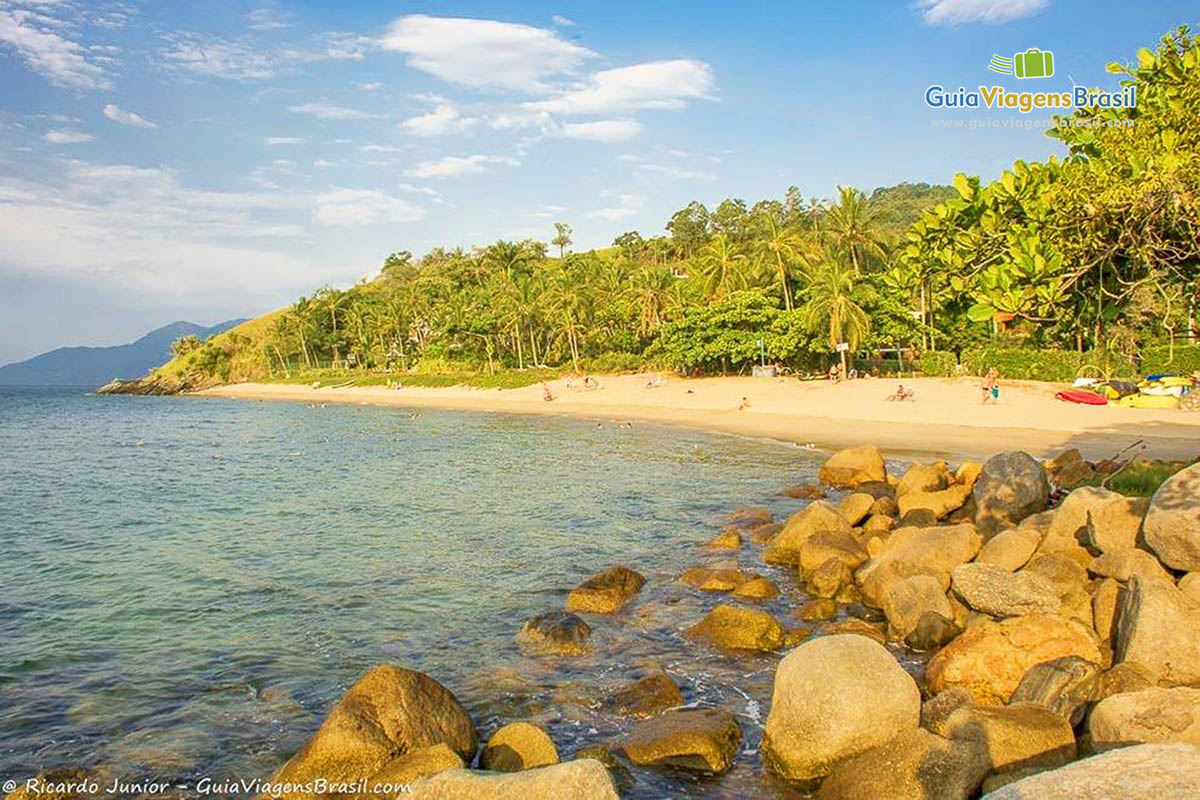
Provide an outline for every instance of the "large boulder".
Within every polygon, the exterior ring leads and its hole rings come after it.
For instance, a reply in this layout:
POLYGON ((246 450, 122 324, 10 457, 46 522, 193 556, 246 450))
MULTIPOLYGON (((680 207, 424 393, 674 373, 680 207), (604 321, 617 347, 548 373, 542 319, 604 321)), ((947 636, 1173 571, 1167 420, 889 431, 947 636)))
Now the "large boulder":
POLYGON ((1171 581, 1135 575, 1130 578, 1128 589, 1119 599, 1114 624, 1114 662, 1135 662, 1146 668, 1159 685, 1170 686, 1200 684, 1200 603, 1186 596, 1171 581))
POLYGON ((768 613, 760 610, 728 605, 721 605, 716 607, 698 623, 686 630, 687 634, 722 649, 764 651, 776 650, 784 645, 785 632, 776 619, 768 613))
POLYGON ((659 766, 696 772, 719 774, 730 769, 739 750, 742 738, 741 729, 733 715, 725 710, 711 709, 672 710, 638 723, 620 743, 620 749, 633 763, 644 766, 659 766))
POLYGON ((624 716, 641 717, 654 716, 662 711, 682 705, 684 701, 678 685, 666 673, 656 670, 650 674, 618 690, 605 699, 602 707, 609 712, 624 716))
POLYGON ((763 554, 763 559, 769 563, 789 565, 797 565, 800 560, 802 546, 813 534, 823 531, 840 531, 849 532, 853 529, 834 506, 825 501, 817 500, 789 517, 784 527, 772 540, 763 554))
POLYGON ((586 622, 576 615, 560 611, 550 611, 536 616, 526 621, 516 635, 516 641, 521 650, 536 655, 579 655, 586 652, 588 640, 591 634, 591 628, 586 622))
POLYGON ((1072 727, 1081 721, 1087 704, 1096 699, 1099 689, 1099 666, 1076 656, 1068 656, 1037 664, 1028 670, 1010 699, 1010 703, 1033 703, 1046 707, 1069 721, 1072 727))
POLYGON ((1035 665, 1061 657, 1074 655, 1095 663, 1102 661, 1094 633, 1073 621, 1045 614, 1032 614, 996 622, 986 619, 975 622, 933 657, 926 667, 926 682, 930 692, 935 694, 956 686, 965 687, 979 703, 997 705, 1007 703, 1029 669, 1035 665))
POLYGON ((955 567, 972 559, 979 550, 982 540, 972 524, 960 524, 946 527, 912 528, 908 527, 896 529, 884 544, 883 550, 860 568, 855 576, 866 597, 878 605, 886 594, 887 586, 898 577, 906 577, 917 574, 947 575, 955 567))
POLYGON ((481 765, 486 771, 513 772, 559 763, 560 758, 553 741, 541 726, 524 721, 511 723, 500 728, 489 738, 481 755, 481 765))
POLYGON ((1056 485, 1066 488, 1071 488, 1087 482, 1095 476, 1095 470, 1088 462, 1084 460, 1080 451, 1076 448, 1071 448, 1061 453, 1045 465, 1049 474, 1056 485))
POLYGON ((1017 526, 1019 527, 1002 531, 984 543, 976 559, 980 563, 996 564, 1011 572, 1020 569, 1031 559, 1041 542, 1042 534, 1031 526, 1017 526))
POLYGON ((986 749, 975 740, 949 740, 918 727, 839 764, 821 785, 816 800, 908 800, 965 800, 973 794, 987 772, 989 765, 986 749))
POLYGON ((1157 800, 1194 800, 1200 781, 1200 749, 1188 744, 1144 744, 1112 751, 1018 780, 985 795, 985 800, 1121 800, 1137 798, 1153 798, 1157 800))
POLYGON ((1107 552, 1089 562, 1088 572, 1102 577, 1111 578, 1123 583, 1128 582, 1133 575, 1137 574, 1147 579, 1160 579, 1171 581, 1171 576, 1153 555, 1141 549, 1125 549, 1107 552))
POLYGON ((832 486, 853 488, 868 482, 885 482, 887 478, 886 468, 882 454, 878 447, 867 445, 840 450, 832 455, 821 468, 818 476, 821 483, 832 486))
POLYGON ((412 783, 410 792, 401 796, 418 800, 560 800, 565 797, 574 800, 620 800, 611 775, 605 765, 591 757, 514 773, 476 772, 464 769, 448 770, 412 783))
POLYGON ((976 508, 976 524, 984 538, 990 538, 1001 530, 1014 526, 1023 519, 1046 508, 1050 493, 1050 485, 1045 468, 1028 454, 1020 451, 1011 451, 993 456, 985 464, 972 490, 976 508))
POLYGON ((966 605, 973 610, 996 617, 1009 617, 1035 613, 1057 614, 1060 610, 1062 603, 1054 586, 1038 575, 1024 572, 1013 573, 995 564, 973 562, 960 565, 951 570, 952 591, 966 605))
POLYGON ((851 526, 860 524, 872 511, 878 501, 870 494, 863 492, 856 492, 848 495, 838 504, 838 511, 851 526))
POLYGON ((801 547, 799 566, 804 573, 811 573, 831 558, 835 558, 853 570, 868 559, 868 552, 855 536, 847 529, 837 531, 820 531, 809 537, 801 547))
POLYGON ((1174 569, 1187 572, 1200 570, 1200 462, 1180 471, 1165 481, 1153 495, 1143 523, 1143 534, 1146 542, 1164 564, 1174 569))
POLYGON ((1078 545, 1086 538, 1088 519, 1093 512, 1110 502, 1122 500, 1124 496, 1118 493, 1101 487, 1083 486, 1076 489, 1066 496, 1059 505, 1050 515, 1050 523, 1046 531, 1046 537, 1056 549, 1064 544, 1078 545))
POLYGON ((618 611, 640 592, 646 581, 642 575, 624 566, 614 566, 588 579, 575 588, 568 594, 565 604, 565 611, 570 612, 610 613, 618 611))
POLYGON ((882 645, 866 637, 852 634, 822 636, 804 643, 787 655, 777 667, 770 711, 766 721, 761 749, 766 767, 787 779, 807 782, 825 776, 839 764, 916 727, 920 717, 920 692, 914 680, 882 645))
POLYGON ((918 462, 911 464, 896 483, 896 498, 902 498, 908 494, 915 493, 934 492, 947 488, 947 472, 943 465, 924 464, 918 462))
POLYGON ((927 575, 917 575, 894 582, 888 589, 883 599, 883 610, 889 624, 890 629, 896 638, 904 639, 917 629, 925 614, 932 613, 952 622, 954 618, 954 612, 940 582, 934 577, 927 575))
POLYGON ((1098 751, 1139 743, 1162 742, 1182 742, 1200 746, 1200 689, 1183 687, 1165 688, 1155 687, 1108 697, 1097 704, 1089 715, 1088 728, 1094 748, 1098 751))
MULTIPOLYGON (((320 727, 303 748, 278 769, 270 781, 274 784, 303 785, 321 777, 332 783, 347 783, 368 780, 388 767, 389 762, 419 749, 445 743, 462 759, 473 759, 477 743, 477 732, 468 714, 451 692, 426 674, 386 664, 371 669, 353 685, 328 714, 320 727)), ((300 791, 288 797, 312 796, 300 791)))
POLYGON ((1060 553, 1039 553, 1024 567, 1017 573, 1027 577, 1040 579, 1053 587, 1061 602, 1060 615, 1077 621, 1089 628, 1093 627, 1092 600, 1089 590, 1087 570, 1077 562, 1060 553))
POLYGON ((1147 498, 1132 498, 1119 496, 1110 499, 1090 509, 1086 527, 1086 538, 1091 546, 1105 553, 1134 549, 1138 544, 1139 533, 1151 501, 1147 498))
POLYGON ((1005 706, 966 706, 952 713, 945 722, 946 736, 958 739, 976 739, 984 745, 988 753, 991 771, 998 772, 1029 768, 1046 769, 1064 765, 1076 757, 1076 744, 1073 729, 1065 718, 1043 706, 1030 703, 1017 703, 1005 706))

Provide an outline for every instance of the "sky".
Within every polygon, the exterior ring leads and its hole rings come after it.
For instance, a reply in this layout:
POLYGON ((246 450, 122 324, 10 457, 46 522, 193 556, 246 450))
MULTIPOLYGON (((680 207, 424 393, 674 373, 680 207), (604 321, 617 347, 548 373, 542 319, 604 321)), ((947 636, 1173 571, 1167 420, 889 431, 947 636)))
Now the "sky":
POLYGON ((1196 13, 1195 3, 1043 0, 899 0, 872 2, 626 2, 398 2, 219 0, 191 3, 120 0, 0 0, 0 364, 67 344, 118 344, 178 318, 203 324, 264 313, 326 284, 344 288, 378 271, 386 254, 526 238, 551 239, 554 221, 572 225, 575 250, 608 245, 622 231, 659 235, 671 214, 696 199, 713 208, 724 198, 777 199, 793 184, 807 197, 830 198, 840 184, 870 190, 904 181, 947 183, 960 171, 992 179, 1018 158, 1039 161, 1063 149, 1026 122, 1047 113, 930 109, 923 98, 930 85, 1062 91, 1074 84, 1116 88, 1104 64, 1126 59, 1196 13), (992 54, 1008 56, 1034 47, 1054 52, 1056 76, 1036 83, 987 71, 992 54), (976 127, 935 127, 939 120, 975 121, 976 127))

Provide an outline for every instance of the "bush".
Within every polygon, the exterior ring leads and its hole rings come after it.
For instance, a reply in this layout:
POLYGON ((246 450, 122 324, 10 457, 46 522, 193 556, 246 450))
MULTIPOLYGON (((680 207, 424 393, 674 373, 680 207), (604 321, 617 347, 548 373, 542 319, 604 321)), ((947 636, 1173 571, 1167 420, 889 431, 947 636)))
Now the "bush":
POLYGON ((953 353, 938 351, 929 351, 921 354, 917 361, 916 367, 923 375, 933 377, 948 377, 954 374, 957 366, 957 359, 953 353))
POLYGON ((641 370, 645 364, 645 359, 640 355, 634 353, 620 352, 607 352, 584 360, 583 365, 586 371, 601 373, 635 372, 641 370))
POLYGON ((472 374, 478 371, 478 365, 468 361, 453 360, 435 356, 423 356, 415 366, 415 374, 425 375, 453 376, 457 375, 472 374))
POLYGON ((1075 351, 1047 349, 1039 350, 984 347, 969 350, 963 353, 962 364, 971 375, 982 375, 991 367, 996 367, 1004 378, 1049 381, 1072 381, 1079 376, 1098 377, 1127 377, 1136 374, 1133 365, 1127 360, 1103 351, 1090 351, 1083 354, 1075 351))
POLYGON ((1154 374, 1166 372, 1189 374, 1200 370, 1200 346, 1190 345, 1177 345, 1172 349, 1165 345, 1144 348, 1143 353, 1142 369, 1144 374, 1154 374))

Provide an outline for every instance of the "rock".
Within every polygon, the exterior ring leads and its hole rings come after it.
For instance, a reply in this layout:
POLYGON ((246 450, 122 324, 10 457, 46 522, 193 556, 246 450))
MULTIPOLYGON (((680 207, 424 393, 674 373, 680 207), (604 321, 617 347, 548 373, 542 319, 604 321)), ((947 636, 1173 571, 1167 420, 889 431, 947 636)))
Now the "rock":
POLYGON ((1069 656, 1035 665, 1027 671, 1010 699, 1010 703, 1033 703, 1046 707, 1063 717, 1073 726, 1081 721, 1087 704, 1095 700, 1099 686, 1099 665, 1076 656, 1069 656))
POLYGON ((796 615, 803 621, 824 621, 833 619, 837 613, 837 603, 830 599, 814 599, 804 604, 796 611, 796 615))
POLYGON ((926 667, 926 684, 931 692, 937 693, 958 685, 965 688, 982 704, 1000 705, 1007 702, 1028 670, 1037 664, 1065 656, 1075 655, 1095 663, 1102 661, 1093 633, 1075 622, 1051 615, 1033 614, 995 622, 983 619, 968 626, 964 632, 933 657, 926 667))
MULTIPOLYGON (((271 783, 306 784, 320 777, 331 782, 354 782, 370 779, 394 759, 422 748, 444 743, 463 759, 473 758, 477 743, 477 732, 468 714, 452 693, 436 681, 422 673, 386 664, 371 669, 353 685, 329 713, 316 732, 303 747, 274 773, 271 783)), ((284 796, 299 797, 310 795, 297 793, 284 796)))
POLYGON ((909 798, 913 800, 967 800, 980 784, 988 769, 987 751, 977 742, 968 740, 948 740, 919 728, 907 732, 840 764, 821 785, 817 800, 903 800, 909 798))
POLYGON ((1046 464, 1047 471, 1059 487, 1072 488, 1088 482, 1094 477, 1095 471, 1083 458, 1078 449, 1073 448, 1063 452, 1046 464))
POLYGON ((729 516, 729 524, 747 527, 772 523, 775 515, 768 509, 762 506, 746 506, 734 510, 729 516))
POLYGON ((951 588, 955 595, 972 610, 998 617, 1009 617, 1035 613, 1057 614, 1061 608, 1061 601, 1054 586, 1036 574, 1010 572, 999 565, 985 563, 965 563, 951 570, 951 588))
POLYGON ((772 523, 754 526, 748 529, 750 541, 756 544, 765 544, 770 542, 784 527, 782 523, 773 522, 772 523))
POLYGON ((973 706, 960 708, 949 716, 946 722, 947 734, 951 739, 974 739, 981 742, 987 750, 992 772, 1002 772, 1019 768, 1050 769, 1073 761, 1076 755, 1076 744, 1073 729, 1065 718, 1043 706, 1030 703, 1018 703, 1005 706, 973 706))
POLYGON ((889 496, 884 496, 876 498, 870 510, 870 515, 880 515, 894 517, 898 515, 898 504, 894 498, 889 496))
POLYGON ((489 738, 481 755, 481 766, 486 770, 502 772, 514 772, 559 763, 559 756, 553 741, 542 727, 528 722, 514 722, 500 728, 489 738))
POLYGON ((985 539, 989 539, 1001 530, 1015 525, 1029 515, 1045 510, 1051 489, 1045 468, 1028 454, 1020 451, 1012 451, 994 456, 987 461, 974 485, 972 495, 977 509, 976 524, 985 539))
POLYGON ((948 730, 947 723, 952 714, 961 708, 974 706, 974 699, 970 693, 960 687, 953 687, 924 701, 922 705, 920 723, 921 727, 943 737, 948 730))
POLYGON ((1018 527, 1002 531, 984 543, 976 560, 981 563, 995 564, 1011 572, 1020 569, 1029 561, 1040 544, 1042 538, 1035 529, 1018 527))
POLYGON ((608 712, 624 716, 639 717, 652 716, 662 711, 683 705, 683 697, 676 683, 665 672, 657 671, 615 692, 606 699, 602 706, 608 712))
POLYGON ((867 482, 886 482, 887 476, 884 460, 880 449, 870 444, 841 450, 830 457, 821 468, 818 476, 820 483, 833 486, 852 488, 867 482))
POLYGON ((463 759, 446 744, 443 743, 417 749, 391 760, 378 772, 373 775, 370 781, 371 794, 387 795, 387 787, 411 784, 421 778, 451 769, 462 769, 465 765, 463 759))
POLYGON ((899 479, 896 485, 896 497, 901 500, 906 494, 917 493, 935 492, 947 488, 947 478, 945 470, 934 465, 918 463, 913 463, 899 479))
POLYGON ((1050 551, 1068 545, 1077 545, 1086 541, 1088 518, 1092 511, 1111 501, 1124 498, 1121 494, 1100 487, 1082 486, 1071 491, 1050 515, 1050 523, 1046 530, 1045 540, 1051 545, 1050 551))
POLYGON ((1137 546, 1139 533, 1150 504, 1149 498, 1131 498, 1119 496, 1100 503, 1089 510, 1086 526, 1086 537, 1091 546, 1105 553, 1122 550, 1130 550, 1137 546))
POLYGON ((646 581, 642 575, 624 566, 614 566, 588 579, 571 591, 566 599, 565 610, 569 612, 610 613, 618 611, 640 592, 646 581))
MULTIPOLYGON (((604 745, 589 745, 577 749, 572 760, 591 759, 598 761, 607 768, 616 786, 619 795, 626 796, 633 789, 635 784, 632 774, 610 748, 604 745)), ((470 800, 483 800, 473 798, 470 800)))
POLYGON ((869 494, 876 499, 887 498, 895 499, 895 489, 891 482, 890 476, 887 480, 879 481, 870 481, 864 482, 855 487, 855 491, 869 494))
POLYGON ((874 557, 859 569, 855 577, 868 599, 881 600, 888 585, 894 579, 919 574, 946 574, 957 565, 971 560, 979 550, 981 540, 974 527, 969 524, 928 528, 899 528, 892 533, 880 554, 874 557), (910 566, 888 568, 899 563, 910 566))
POLYGON ((827 775, 840 763, 916 728, 920 717, 920 693, 913 679, 883 646, 861 635, 831 635, 812 639, 793 650, 780 663, 776 671, 772 700, 761 747, 764 763, 772 771, 789 780, 809 781, 827 775))
POLYGON ((720 593, 730 592, 759 577, 758 575, 741 571, 737 569, 722 569, 697 566, 686 569, 680 577, 681 581, 702 591, 720 593))
POLYGON ((1178 587, 1184 595, 1200 603, 1200 572, 1191 572, 1179 580, 1178 587))
POLYGON ((896 525, 896 519, 890 515, 874 513, 865 521, 862 527, 864 533, 871 534, 880 534, 885 535, 891 531, 896 525))
POLYGON ((780 648, 784 642, 784 631, 774 617, 763 611, 727 605, 718 605, 702 620, 685 631, 690 636, 701 639, 716 647, 729 650, 771 651, 780 648))
POLYGON ((1094 700, 1098 701, 1114 695, 1138 691, 1154 686, 1154 677, 1146 668, 1135 662, 1118 663, 1100 675, 1094 700))
POLYGON ((940 648, 960 634, 962 630, 956 622, 935 611, 927 611, 921 615, 912 631, 903 639, 907 647, 917 652, 928 652, 940 648))
POLYGON ((550 611, 536 616, 525 622, 516 635, 516 641, 521 649, 532 654, 549 655, 580 655, 586 651, 588 640, 591 634, 591 628, 586 622, 576 615, 560 611, 550 611))
POLYGON ((742 738, 741 729, 732 714, 720 709, 686 709, 665 712, 658 716, 638 723, 620 744, 620 749, 633 763, 644 766, 661 766, 695 772, 721 774, 730 768, 739 750, 742 738))
POLYGON ((911 518, 918 512, 923 510, 931 513, 935 519, 941 520, 962 507, 972 493, 971 487, 959 484, 955 484, 945 489, 929 492, 913 492, 900 496, 898 506, 901 518, 911 518))
POLYGON ((837 559, 853 570, 868 559, 867 551, 855 536, 847 530, 840 531, 822 531, 815 533, 807 539, 801 547, 799 565, 802 572, 809 573, 815 570, 831 558, 837 559))
POLYGON ((737 598, 757 601, 770 599, 775 597, 779 594, 779 590, 775 583, 765 578, 757 577, 740 585, 732 592, 732 596, 737 598))
POLYGON ((938 515, 933 509, 924 507, 916 507, 908 510, 908 512, 901 515, 898 526, 912 528, 928 528, 936 526, 938 522, 938 515))
POLYGON ((1200 689, 1183 687, 1165 688, 1153 687, 1129 693, 1113 695, 1099 702, 1092 710, 1089 716, 1088 728, 1093 746, 1098 752, 1135 743, 1180 742, 1200 746, 1200 689))
POLYGON ((449 770, 420 780, 411 785, 411 793, 403 796, 421 800, 560 800, 565 797, 574 800, 620 800, 612 778, 604 764, 595 759, 584 758, 554 765, 513 773, 488 773, 459 769, 449 770))
POLYGON ((1195 797, 1196 786, 1200 786, 1200 749, 1186 744, 1144 744, 1112 751, 1018 780, 986 795, 985 800, 1120 800, 1136 798, 1154 798, 1158 800, 1190 800, 1195 797))
POLYGON ((812 571, 805 586, 809 593, 818 598, 835 598, 843 588, 852 585, 853 577, 849 567, 842 561, 834 556, 812 571))
POLYGON ((1093 619, 1093 627, 1102 642, 1110 641, 1113 634, 1113 627, 1118 600, 1123 589, 1120 583, 1114 579, 1108 578, 1100 582, 1093 593, 1092 599, 1093 619))
POLYGON ((1171 577, 1153 555, 1140 549, 1126 549, 1109 552, 1092 560, 1088 566, 1088 571, 1099 576, 1112 578, 1123 583, 1128 581, 1135 573, 1145 578, 1172 581, 1171 577))
POLYGON ((1130 580, 1128 590, 1119 598, 1114 627, 1114 662, 1137 662, 1147 669, 1157 684, 1167 686, 1200 684, 1200 604, 1186 596, 1168 581, 1149 579, 1135 574, 1130 580))
POLYGON ((1173 475, 1162 484, 1152 497, 1143 524, 1143 533, 1146 543, 1156 554, 1161 562, 1172 569, 1188 572, 1200 570, 1200 464, 1194 464, 1173 475))
POLYGON ((729 526, 721 531, 720 533, 706 544, 706 547, 716 549, 730 549, 735 550, 741 547, 742 543, 742 537, 738 528, 734 526, 729 526))
POLYGON ((936 568, 901 560, 892 560, 881 563, 878 567, 868 571, 861 567, 854 577, 860 584, 860 589, 865 601, 881 609, 888 592, 895 582, 919 575, 927 575, 937 580, 945 593, 950 587, 949 573, 936 568))
POLYGON ((801 548, 810 536, 820 531, 851 531, 851 527, 835 508, 825 501, 815 501, 790 517, 782 530, 771 541, 763 556, 765 562, 793 566, 799 563, 801 548))
POLYGON ((1053 586, 1061 602, 1061 615, 1078 621, 1089 629, 1093 628, 1093 622, 1087 574, 1085 567, 1059 553, 1038 553, 1018 574, 1026 576, 1037 576, 1053 586))
POLYGON ((927 575, 919 575, 897 581, 890 586, 883 599, 883 610, 886 616, 891 630, 897 638, 904 639, 917 628, 924 614, 931 612, 948 621, 953 620, 953 612, 939 580, 927 575))
POLYGON ((825 625, 823 630, 826 635, 857 635, 866 637, 882 645, 887 641, 882 623, 874 623, 857 618, 850 618, 825 625))
POLYGON ((838 506, 838 511, 850 526, 856 526, 866 518, 877 501, 871 494, 857 492, 846 496, 838 506))
POLYGON ((827 496, 825 490, 818 485, 810 484, 797 484, 784 489, 781 493, 784 496, 795 499, 812 500, 823 499, 827 496))

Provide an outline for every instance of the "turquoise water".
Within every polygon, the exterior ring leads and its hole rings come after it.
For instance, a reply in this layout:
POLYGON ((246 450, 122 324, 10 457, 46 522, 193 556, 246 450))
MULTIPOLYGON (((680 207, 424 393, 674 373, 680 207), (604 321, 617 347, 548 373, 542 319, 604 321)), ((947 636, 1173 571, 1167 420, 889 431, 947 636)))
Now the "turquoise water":
MULTIPOLYGON (((386 660, 426 672, 456 692, 485 736, 502 722, 529 718, 545 724, 563 755, 619 735, 630 723, 596 712, 594 702, 653 658, 676 679, 689 703, 721 705, 738 715, 746 736, 738 766, 723 778, 700 781, 636 768, 628 797, 721 797, 790 796, 762 772, 756 751, 777 656, 728 658, 688 642, 680 633, 718 602, 673 580, 686 565, 719 561, 698 546, 720 530, 720 516, 740 504, 763 503, 782 515, 800 506, 776 495, 783 485, 812 479, 818 455, 795 447, 649 425, 468 413, 286 404, 191 398, 101 397, 78 391, 0 389, 0 542, 6 567, 0 571, 0 777, 20 776, 61 765, 100 766, 118 775, 174 780, 265 776, 299 747, 346 688, 370 666, 386 660), (561 604, 565 591, 589 575, 618 562, 645 573, 650 583, 635 604, 612 619, 594 618, 593 654, 577 659, 531 659, 518 654, 512 636, 526 618, 561 604)), ((795 582, 762 565, 747 547, 743 564, 774 578, 789 592, 795 582)), ((766 606, 788 624, 798 593, 766 606)))

